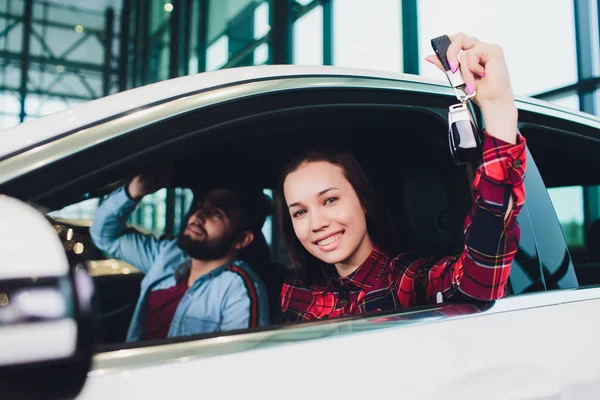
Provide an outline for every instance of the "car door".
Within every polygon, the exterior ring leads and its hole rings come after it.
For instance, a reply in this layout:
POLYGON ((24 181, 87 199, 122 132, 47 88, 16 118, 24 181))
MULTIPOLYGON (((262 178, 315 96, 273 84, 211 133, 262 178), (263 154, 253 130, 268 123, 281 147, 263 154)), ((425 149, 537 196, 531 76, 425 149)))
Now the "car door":
MULTIPOLYGON (((176 344, 152 349, 132 349, 126 362, 114 351, 97 356, 95 367, 83 396, 109 396, 109 387, 130 387, 129 395, 137 394, 141 383, 173 374, 184 382, 198 375, 215 377, 203 390, 225 397, 242 396, 252 390, 266 398, 275 398, 284 393, 291 398, 303 398, 316 391, 322 397, 337 396, 360 398, 368 396, 395 396, 410 398, 446 398, 455 399, 506 398, 523 399, 596 398, 600 373, 597 361, 600 351, 593 345, 600 324, 592 317, 600 305, 600 288, 579 289, 558 222, 533 156, 528 153, 527 203, 519 222, 522 228, 522 239, 511 281, 515 295, 488 305, 440 305, 421 309, 306 324, 271 331, 176 344), (302 382, 303 389, 288 389, 298 381, 302 382), (543 271, 538 281, 532 271, 543 271), (231 379, 236 379, 236 385, 228 385, 231 379)), ((182 395, 189 389, 184 385, 152 393, 164 395, 176 393, 182 395)), ((524 115, 530 129, 540 115, 524 115)))

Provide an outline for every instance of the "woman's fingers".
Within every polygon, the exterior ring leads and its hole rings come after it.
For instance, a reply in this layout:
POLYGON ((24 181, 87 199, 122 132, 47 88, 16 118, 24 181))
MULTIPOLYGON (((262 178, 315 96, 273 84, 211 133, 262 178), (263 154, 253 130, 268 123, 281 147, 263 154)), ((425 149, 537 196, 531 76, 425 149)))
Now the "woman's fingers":
MULTIPOLYGON (((483 65, 481 65, 481 58, 478 52, 474 49, 463 52, 465 56, 460 60, 464 59, 470 70, 476 75, 482 79, 485 75, 485 69, 483 65)), ((460 62, 463 63, 463 61, 460 62)))
POLYGON ((468 50, 474 47, 476 42, 474 38, 468 36, 463 33, 460 33, 455 35, 450 36, 451 43, 447 50, 446 55, 449 64, 451 68, 452 72, 455 72, 459 65, 459 59, 458 57, 461 50, 468 50))
POLYGON ((468 57, 466 52, 462 52, 460 55, 461 67, 460 71, 464 82, 465 82, 467 95, 473 94, 475 90, 475 80, 474 75, 471 69, 469 68, 467 59, 468 57))
POLYGON ((477 83, 478 79, 476 77, 482 78, 485 74, 485 69, 480 63, 480 58, 476 51, 474 49, 461 52, 459 56, 461 65, 461 68, 460 68, 463 79, 466 85, 466 90, 468 94, 473 94, 477 87, 477 83))

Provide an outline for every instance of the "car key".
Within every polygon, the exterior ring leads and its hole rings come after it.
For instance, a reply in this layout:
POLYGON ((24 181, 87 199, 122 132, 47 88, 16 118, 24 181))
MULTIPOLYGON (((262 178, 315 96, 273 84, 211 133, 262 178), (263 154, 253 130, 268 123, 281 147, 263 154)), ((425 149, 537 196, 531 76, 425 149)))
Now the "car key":
POLYGON ((481 156, 482 146, 482 142, 477 122, 472 111, 472 106, 469 99, 475 95, 475 91, 471 94, 466 93, 466 85, 460 71, 460 64, 455 72, 452 72, 446 54, 451 41, 447 35, 442 35, 431 40, 432 47, 443 66, 447 77, 452 88, 456 96, 460 103, 449 107, 448 122, 448 138, 450 151, 454 162, 458 165, 469 164, 479 160, 481 156))

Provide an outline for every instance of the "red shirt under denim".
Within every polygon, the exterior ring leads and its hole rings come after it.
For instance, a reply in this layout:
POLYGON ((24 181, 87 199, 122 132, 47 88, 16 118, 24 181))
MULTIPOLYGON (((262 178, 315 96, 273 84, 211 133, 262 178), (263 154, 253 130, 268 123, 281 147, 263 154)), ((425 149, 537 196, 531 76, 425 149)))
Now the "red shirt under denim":
POLYGON ((516 145, 506 143, 485 133, 483 147, 483 160, 477 171, 473 182, 474 202, 473 207, 465 219, 465 244, 463 252, 457 256, 450 256, 437 260, 421 254, 406 252, 394 257, 375 248, 365 262, 348 277, 331 276, 328 281, 317 284, 306 285, 298 281, 288 281, 283 285, 281 301, 283 313, 288 320, 299 321, 334 317, 376 310, 383 310, 408 307, 436 302, 436 293, 441 292, 445 300, 462 297, 488 301, 504 297, 512 261, 517 251, 520 231, 516 219, 525 201, 524 176, 526 165, 525 139, 518 134, 516 145), (514 203, 509 215, 505 217, 511 195, 514 203))
POLYGON ((179 279, 176 285, 166 289, 151 291, 148 296, 148 307, 146 323, 146 331, 144 340, 148 340, 163 339, 167 337, 173 317, 181 300, 188 289, 188 283, 189 273, 179 279))

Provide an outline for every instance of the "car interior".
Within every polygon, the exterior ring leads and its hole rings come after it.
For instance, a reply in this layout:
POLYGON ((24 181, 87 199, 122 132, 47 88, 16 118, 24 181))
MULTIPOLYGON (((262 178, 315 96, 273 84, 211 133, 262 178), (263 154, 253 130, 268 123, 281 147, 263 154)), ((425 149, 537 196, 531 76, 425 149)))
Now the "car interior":
MULTIPOLYGON (((263 189, 276 190, 279 170, 290 154, 310 146, 335 144, 348 147, 354 152, 382 197, 387 210, 399 230, 403 250, 421 250, 440 257, 459 253, 463 247, 463 221, 472 204, 471 184, 474 166, 455 166, 448 150, 446 124, 441 115, 434 111, 406 107, 372 106, 327 107, 289 110, 285 112, 262 114, 233 123, 214 126, 205 131, 194 131, 193 120, 180 119, 157 124, 143 132, 146 138, 163 134, 165 129, 179 132, 178 140, 164 140, 160 146, 151 146, 139 140, 132 140, 117 147, 111 143, 75 155, 64 161, 61 168, 74 177, 67 186, 48 189, 41 194, 32 191, 28 196, 40 209, 49 212, 86 199, 101 197, 129 181, 132 176, 158 166, 158 162, 174 168, 172 187, 191 188, 197 193, 202 191, 203 185, 210 185, 232 174, 263 189), (87 174, 74 174, 71 167, 84 159, 103 166, 87 174), (112 147, 115 153, 113 159, 103 160, 98 152, 112 147), (128 157, 120 157, 118 151, 127 152, 128 157)), ((122 344, 139 292, 141 273, 94 275, 99 313, 100 342, 105 345, 122 344)), ((272 241, 269 246, 263 237, 257 241, 254 255, 259 274, 267 286, 272 313, 279 311, 279 288, 292 269, 274 219, 272 241)), ((48 217, 55 226, 71 257, 84 264, 92 260, 100 260, 108 258, 97 250, 89 238, 88 226, 48 217), (72 244, 77 241, 83 243, 83 251, 75 255, 72 244)), ((26 177, 24 181, 14 184, 24 186, 33 179, 41 179, 51 172, 48 168, 26 177)), ((539 289, 536 285, 512 285, 508 286, 510 294, 539 289)), ((515 260, 530 257, 522 251, 515 260)))

